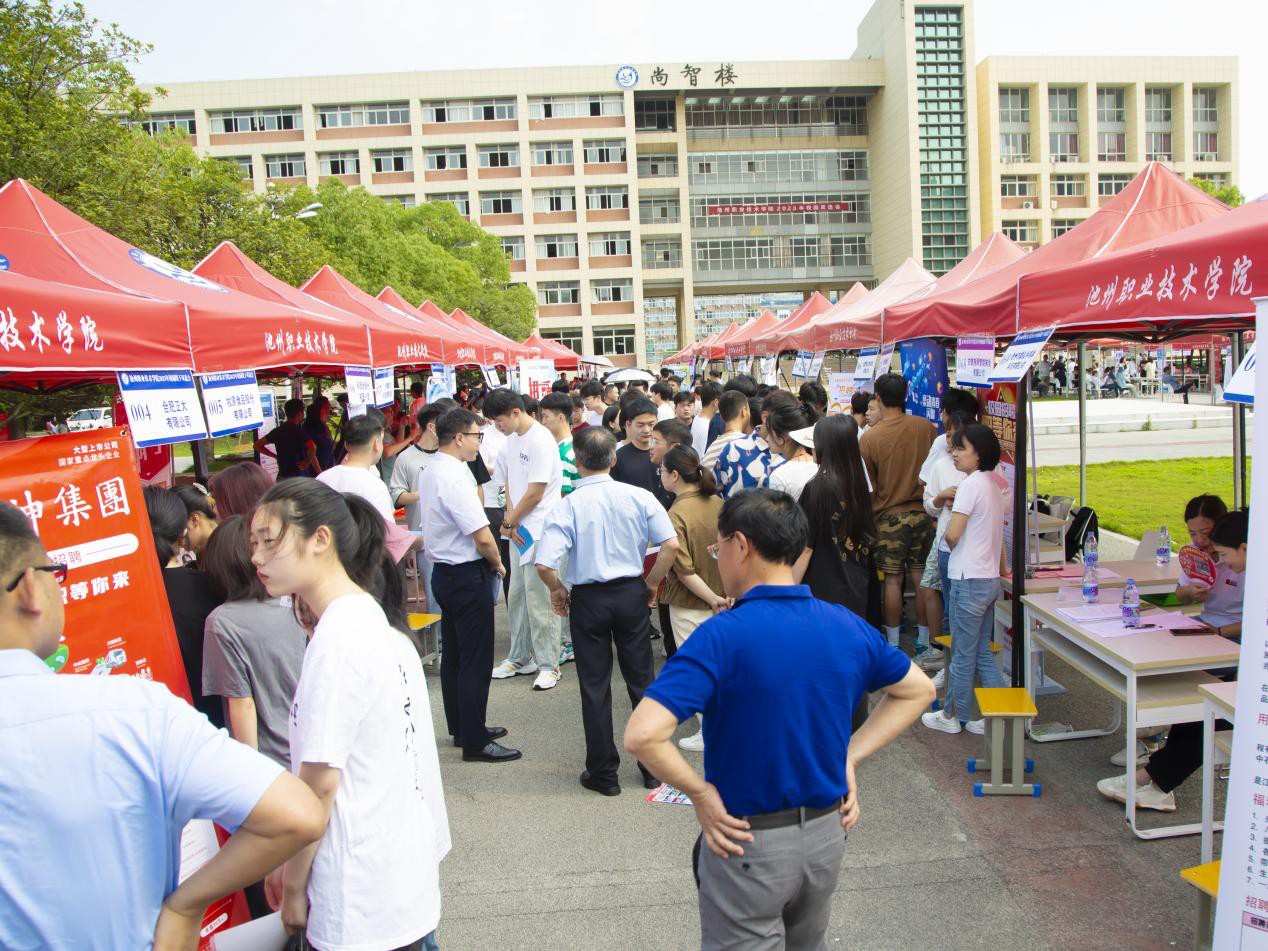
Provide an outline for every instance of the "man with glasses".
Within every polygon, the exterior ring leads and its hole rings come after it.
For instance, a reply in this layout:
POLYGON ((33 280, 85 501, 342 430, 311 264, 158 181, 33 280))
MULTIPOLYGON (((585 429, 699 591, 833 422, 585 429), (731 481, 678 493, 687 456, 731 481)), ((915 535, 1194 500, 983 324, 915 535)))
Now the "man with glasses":
POLYGON ((256 881, 323 834, 325 813, 308 787, 267 758, 212 727, 205 717, 160 685, 134 677, 57 674, 42 660, 56 652, 63 632, 64 610, 59 585, 66 580, 67 566, 51 563, 25 515, 13 506, 0 502, 0 739, 0 801, 5 809, 0 829, 0 947, 194 947, 205 907, 221 896, 256 881), (185 823, 198 817, 244 831, 178 888, 174 860, 185 823), (101 874, 112 862, 126 864, 126 874, 101 874))
POLYGON ((486 726, 489 685, 488 670, 492 663, 494 639, 494 608, 505 569, 468 464, 479 454, 482 435, 476 413, 454 408, 434 423, 439 448, 435 458, 420 476, 418 484, 421 525, 426 554, 433 564, 432 584, 442 616, 441 627, 444 644, 441 662, 442 699, 448 728, 465 761, 506 762, 520 758, 521 753, 495 742, 507 733, 506 728, 486 726))
MULTIPOLYGON (((590 427, 576 435, 573 446, 580 478, 571 494, 560 501, 550 515, 535 555, 537 572, 548 589, 555 614, 569 616, 586 741, 586 770, 580 775, 581 786, 606 796, 619 795, 618 769, 620 760, 613 738, 611 681, 613 645, 633 708, 654 676, 648 608, 655 600, 656 591, 677 556, 679 546, 675 531, 663 506, 647 490, 615 481, 609 474, 614 458, 615 436, 601 427, 590 427), (644 580, 644 553, 650 544, 661 547, 649 574, 644 580), (568 560, 562 582, 557 571, 565 556, 568 560)), ((645 788, 655 788, 659 781, 640 763, 645 788)))

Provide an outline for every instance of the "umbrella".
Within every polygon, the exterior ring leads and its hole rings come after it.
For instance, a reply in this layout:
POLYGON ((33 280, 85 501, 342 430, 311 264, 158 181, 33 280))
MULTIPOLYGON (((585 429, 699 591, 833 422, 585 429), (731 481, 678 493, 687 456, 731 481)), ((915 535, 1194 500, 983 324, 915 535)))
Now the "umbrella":
POLYGON ((603 377, 603 383, 619 383, 642 382, 651 383, 658 379, 655 375, 645 370, 634 368, 625 368, 611 371, 603 377))

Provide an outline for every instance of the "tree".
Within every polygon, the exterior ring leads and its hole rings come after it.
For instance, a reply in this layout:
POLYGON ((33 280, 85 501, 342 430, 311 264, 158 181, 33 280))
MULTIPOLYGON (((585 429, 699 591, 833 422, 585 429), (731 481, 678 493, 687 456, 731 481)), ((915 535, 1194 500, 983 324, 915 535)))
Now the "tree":
POLYGON ((1210 179, 1198 178, 1190 178, 1189 182, 1225 204, 1231 208, 1241 206, 1245 201, 1245 196, 1235 184, 1218 184, 1210 179))

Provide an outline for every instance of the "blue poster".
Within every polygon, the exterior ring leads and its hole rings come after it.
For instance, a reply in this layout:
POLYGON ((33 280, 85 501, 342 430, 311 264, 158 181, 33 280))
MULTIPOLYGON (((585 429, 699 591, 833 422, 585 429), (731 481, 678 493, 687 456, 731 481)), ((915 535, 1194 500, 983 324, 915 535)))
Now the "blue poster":
POLYGON ((908 384, 906 409, 911 415, 923 417, 933 422, 941 433, 941 408, 942 398, 949 386, 949 381, 946 348, 930 339, 918 339, 901 342, 900 347, 901 371, 908 384))

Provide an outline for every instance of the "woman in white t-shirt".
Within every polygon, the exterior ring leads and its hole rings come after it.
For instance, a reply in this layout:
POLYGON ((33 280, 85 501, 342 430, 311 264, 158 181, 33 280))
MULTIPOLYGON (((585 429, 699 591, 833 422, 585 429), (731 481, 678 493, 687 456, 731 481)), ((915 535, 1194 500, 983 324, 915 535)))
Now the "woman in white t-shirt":
POLYGON ((341 494, 314 480, 291 479, 277 484, 263 497, 251 524, 252 560, 270 596, 293 595, 314 624, 290 712, 289 742, 293 771, 312 788, 328 813, 325 836, 268 877, 265 888, 288 928, 305 930, 310 945, 322 951, 399 948, 416 943, 432 948, 440 911, 438 869, 451 844, 423 669, 413 643, 387 617, 402 618, 400 578, 386 554, 384 518, 362 497, 341 494))
POLYGON ((800 406, 782 405, 768 412, 764 426, 764 434, 773 451, 782 455, 786 461, 771 470, 766 477, 766 485, 770 488, 786 492, 798 501, 805 486, 818 472, 819 467, 814 458, 814 419, 809 418, 812 412, 800 406))
POLYGON ((950 521, 943 536, 951 551, 948 564, 949 603, 952 644, 947 670, 947 690, 943 712, 928 712, 921 717, 925 727, 955 734, 967 727, 972 733, 984 733, 982 720, 971 721, 973 677, 975 670, 982 687, 1002 687, 1007 686, 990 650, 994 621, 994 605, 1000 594, 1000 577, 1003 570, 1003 529, 1004 501, 993 471, 1001 459, 998 439, 988 427, 975 422, 957 431, 952 438, 952 457, 956 469, 967 475, 955 492, 950 521))

